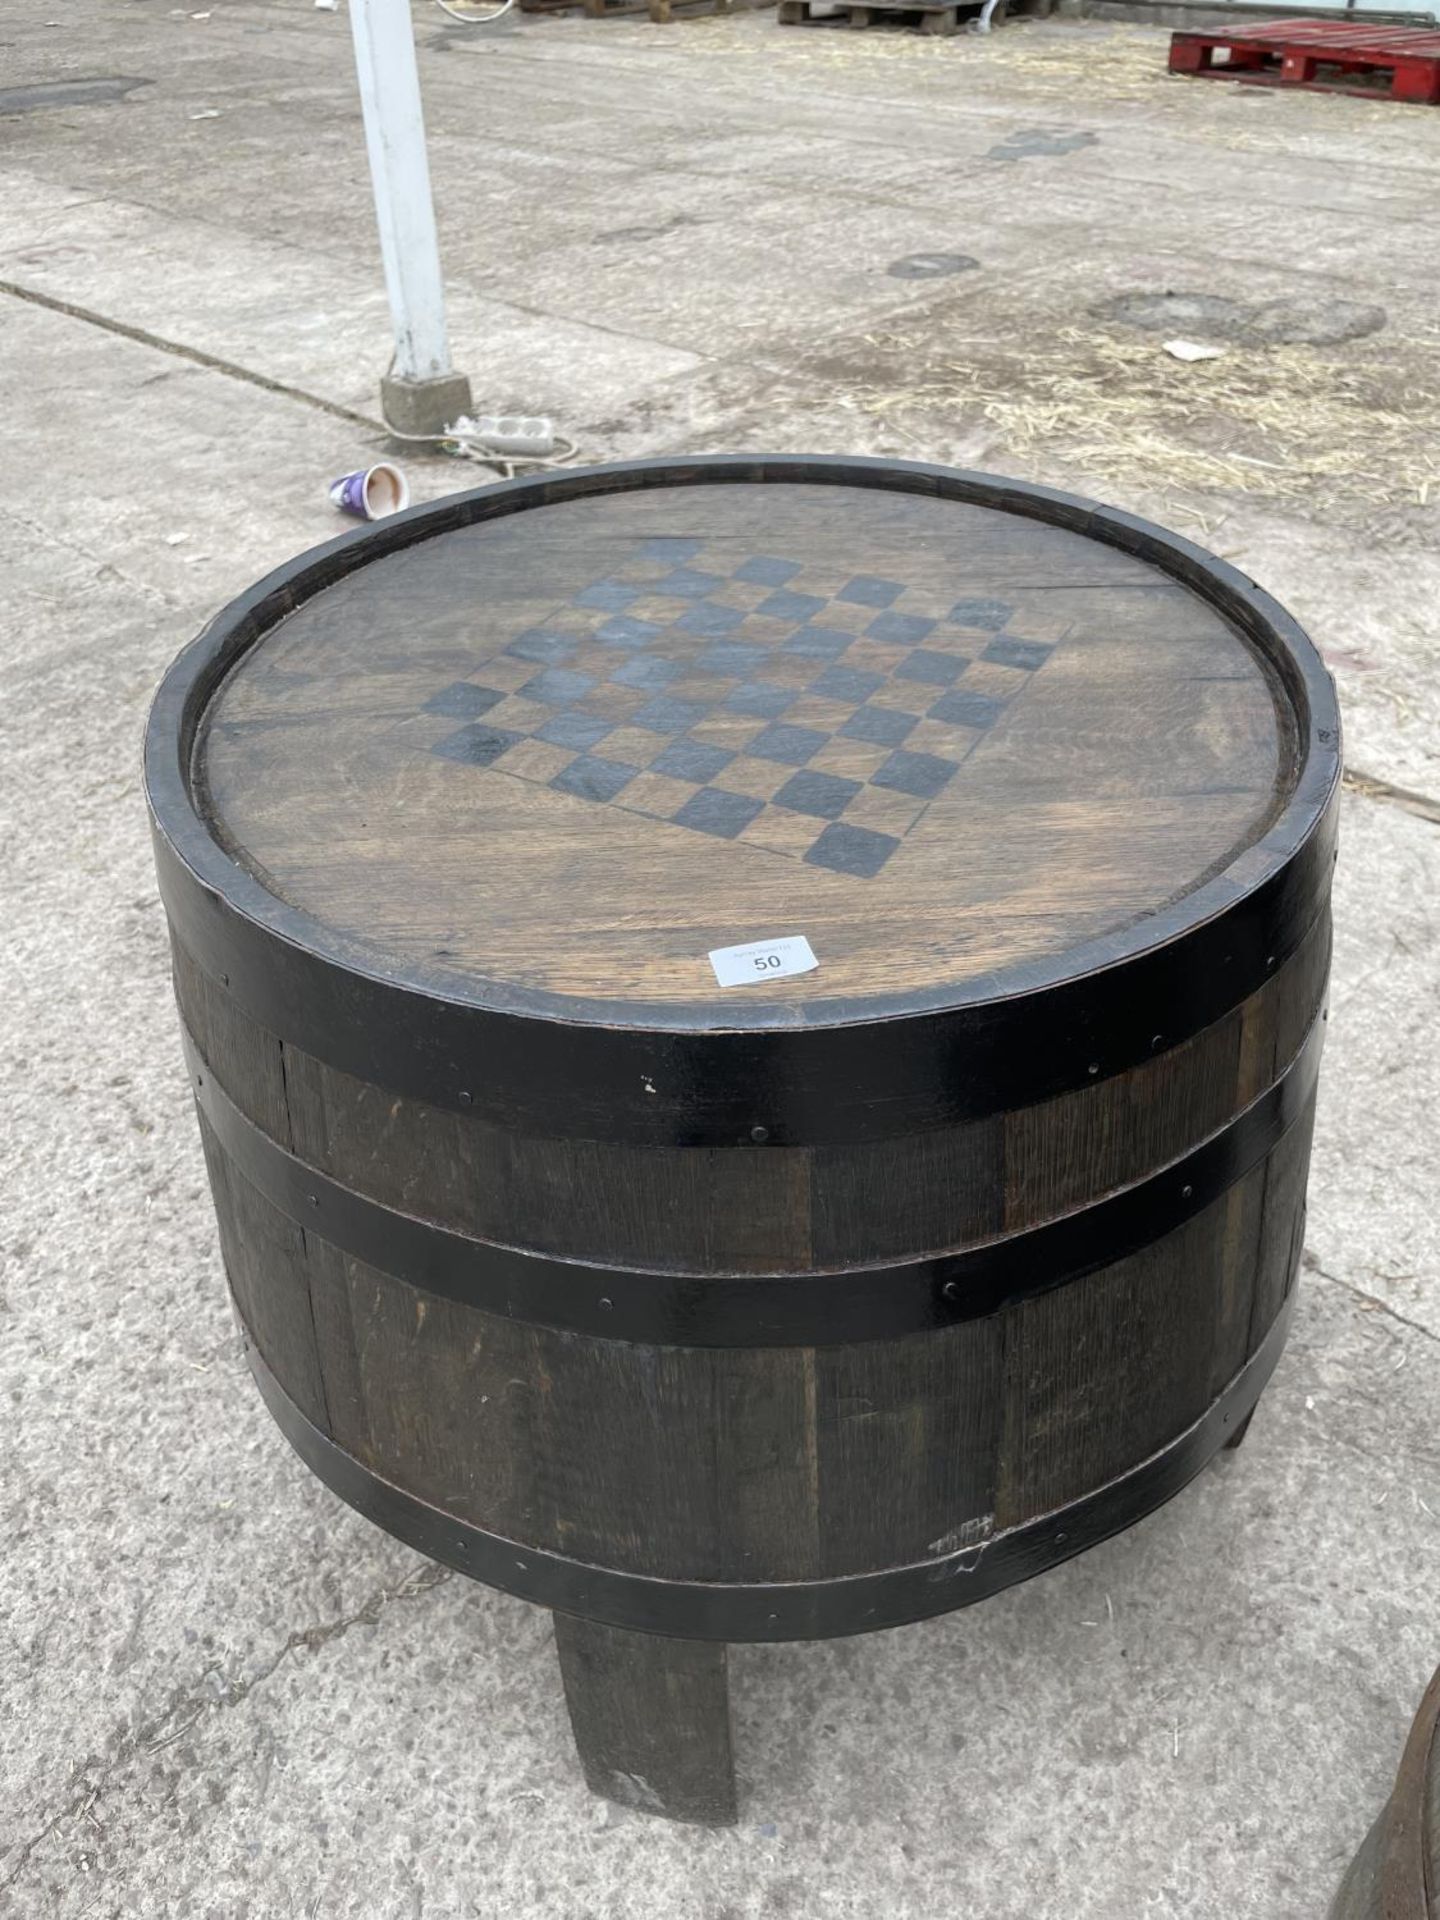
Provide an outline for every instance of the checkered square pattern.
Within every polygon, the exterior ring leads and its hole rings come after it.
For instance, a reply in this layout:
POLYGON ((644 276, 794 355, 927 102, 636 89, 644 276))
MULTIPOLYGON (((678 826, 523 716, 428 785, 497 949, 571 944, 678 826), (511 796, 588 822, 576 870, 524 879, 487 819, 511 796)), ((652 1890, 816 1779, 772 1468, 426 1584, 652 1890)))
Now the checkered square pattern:
POLYGON ((661 537, 640 544, 623 563, 423 704, 437 729, 427 751, 455 765, 494 769, 591 803, 616 806, 716 838, 745 843, 857 878, 875 876, 1051 651, 1053 640, 1023 633, 1010 603, 985 597, 943 603, 898 581, 869 575, 828 576, 784 556, 757 553, 741 560, 698 539, 661 537))

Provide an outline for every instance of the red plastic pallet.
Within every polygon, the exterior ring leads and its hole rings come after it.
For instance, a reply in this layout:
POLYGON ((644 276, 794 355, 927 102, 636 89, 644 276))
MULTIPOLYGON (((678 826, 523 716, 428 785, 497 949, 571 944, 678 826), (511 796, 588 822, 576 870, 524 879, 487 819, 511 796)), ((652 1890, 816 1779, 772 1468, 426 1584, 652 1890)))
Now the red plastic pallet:
POLYGON ((1198 77, 1227 78, 1250 84, 1307 88, 1422 104, 1440 104, 1440 30, 1381 24, 1366 26, 1351 20, 1280 20, 1235 30, 1181 31, 1172 34, 1169 71, 1198 77))

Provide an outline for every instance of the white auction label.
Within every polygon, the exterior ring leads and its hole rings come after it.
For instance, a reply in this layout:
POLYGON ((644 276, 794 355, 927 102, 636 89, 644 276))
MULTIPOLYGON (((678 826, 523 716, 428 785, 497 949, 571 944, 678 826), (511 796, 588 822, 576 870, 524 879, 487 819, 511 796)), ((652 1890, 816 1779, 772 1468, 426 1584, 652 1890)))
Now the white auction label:
POLYGON ((816 969, 819 963, 807 939, 797 935, 712 950, 708 956, 721 987, 731 987, 796 975, 816 969))

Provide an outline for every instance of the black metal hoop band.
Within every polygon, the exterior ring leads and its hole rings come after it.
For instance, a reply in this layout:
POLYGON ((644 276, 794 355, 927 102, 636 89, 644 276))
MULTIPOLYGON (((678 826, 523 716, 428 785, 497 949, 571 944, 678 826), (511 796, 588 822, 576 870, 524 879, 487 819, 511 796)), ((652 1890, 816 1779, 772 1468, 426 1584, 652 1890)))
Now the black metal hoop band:
POLYGON ((283 1390, 252 1343, 247 1340, 248 1361, 273 1417, 302 1460, 334 1493, 373 1522, 431 1558, 490 1585, 541 1605, 622 1627, 677 1637, 741 1642, 828 1638, 914 1622, 972 1604, 1063 1561, 1132 1524, 1176 1495, 1241 1426, 1255 1405, 1283 1350, 1294 1300, 1293 1289, 1258 1349, 1198 1421, 1145 1461, 1073 1504, 943 1558, 880 1572, 817 1581, 745 1586, 671 1581, 589 1565, 490 1534, 444 1513, 370 1471, 315 1427, 283 1390))
POLYGON ((1323 1014, 1280 1079, 1227 1126, 1151 1177, 1078 1212, 972 1249, 876 1267, 789 1274, 680 1274, 588 1264, 479 1240, 396 1210, 356 1192, 295 1157, 245 1117, 219 1085, 187 1033, 185 1043, 197 1104, 218 1143, 243 1177, 286 1217, 345 1252, 419 1288, 498 1314, 602 1337, 659 1344, 725 1347, 829 1344, 897 1337, 979 1318, 1113 1262, 1172 1231, 1208 1206, 1265 1157, 1304 1111, 1314 1093, 1325 1029, 1323 1014))
POLYGON ((877 460, 722 457, 638 462, 479 489, 342 538, 282 568, 231 605, 172 667, 155 700, 147 736, 146 777, 163 901, 187 954, 259 1024, 335 1068, 447 1110, 474 1110, 522 1131, 659 1146, 726 1146, 760 1131, 775 1145, 839 1144, 914 1134, 1037 1102, 1124 1071, 1191 1037, 1260 987, 1297 947, 1329 895, 1339 774, 1339 724, 1329 675, 1298 625, 1238 571, 1159 527, 1055 491, 937 467, 877 460), (422 540, 489 519, 594 493, 739 481, 897 488, 1028 515, 1137 555, 1197 594, 1246 636, 1284 685, 1299 733, 1297 780, 1261 840, 1168 907, 1065 954, 1016 965, 976 981, 917 994, 815 999, 800 1006, 730 998, 685 1006, 578 998, 437 972, 424 988, 273 894, 217 843, 190 786, 196 732, 224 675, 288 611, 357 568, 422 540))

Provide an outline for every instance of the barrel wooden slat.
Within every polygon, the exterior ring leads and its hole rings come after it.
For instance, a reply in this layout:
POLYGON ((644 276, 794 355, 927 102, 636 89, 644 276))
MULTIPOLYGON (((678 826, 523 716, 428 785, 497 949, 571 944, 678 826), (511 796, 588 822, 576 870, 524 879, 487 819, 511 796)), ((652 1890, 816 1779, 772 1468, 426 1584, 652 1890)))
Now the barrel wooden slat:
POLYGON ((1093 1543, 1165 1500, 1243 1429, 1283 1345, 1299 1260, 1329 953, 1338 730, 1329 678, 1289 617, 1226 565, 1122 513, 1008 482, 892 463, 721 459, 571 473, 449 500, 297 561, 226 612, 169 675, 152 716, 146 767, 181 1019, 232 1293, 258 1385, 301 1456, 351 1504, 441 1561, 558 1610, 566 1694, 592 1786, 683 1817, 734 1817, 722 1642, 865 1631, 970 1604, 1093 1543), (819 965, 739 988, 717 983, 711 950, 803 934, 819 965))
POLYGON ((810 1201, 805 1266, 849 1264, 910 1256, 922 1249, 969 1245, 997 1236, 1005 1225, 1003 1170, 1006 1120, 997 1116, 901 1140, 814 1148, 810 1154, 810 1201))
POLYGON ((820 1349, 816 1356, 817 1481, 814 1494, 823 1549, 821 1572, 831 1576, 881 1569, 898 1561, 921 1562, 985 1539, 994 1529, 996 1477, 1006 1444, 1000 1418, 1003 1401, 1004 1327, 989 1318, 949 1330, 942 1337, 820 1349))
POLYGON ((1105 1084, 1016 1112, 1006 1120, 1006 1224, 1013 1230, 1030 1226, 1132 1180, 1139 1167, 1163 1165, 1233 1118, 1241 1107, 1238 1073, 1243 1010, 1238 1010, 1181 1045, 1159 1073, 1151 1063, 1105 1084))
POLYGON ((1250 1351, 1254 1350, 1279 1312, 1294 1283, 1303 1247, 1305 1220, 1305 1193, 1314 1122, 1315 1104, 1313 1095, 1302 1117, 1277 1146, 1265 1164, 1265 1196, 1250 1329, 1250 1351))
POLYGON ((1329 977, 1331 948, 1328 902, 1326 911, 1278 978, 1274 1009, 1275 1039, 1273 1053, 1267 1056, 1267 1070, 1262 1077, 1270 1082, 1299 1050, 1325 1000, 1329 977))
POLYGON ((416 1496, 519 1543, 641 1573, 662 1557, 674 1579, 742 1583, 761 1564, 772 1579, 799 1580, 934 1560, 1061 1506, 1164 1446, 1198 1418, 1270 1328, 1295 1274, 1309 1113, 1271 1156, 1198 1217, 1134 1256, 999 1315, 920 1337, 809 1349, 705 1349, 600 1340, 469 1309, 330 1251, 318 1237, 284 1241, 284 1222, 236 1175, 225 1189, 240 1239, 265 1248, 264 1260, 240 1259, 237 1300, 258 1347, 291 1396, 340 1444, 416 1496))
MULTIPOLYGON (((309 1267, 331 1423, 310 1413, 338 1443, 412 1493, 506 1539, 640 1572, 661 1552, 678 1579, 742 1581, 758 1562, 783 1579, 811 1578, 818 1571, 813 1354, 805 1349, 716 1350, 637 1346, 585 1338, 466 1308, 325 1250, 309 1267), (465 1422, 451 1416, 457 1403, 468 1410, 465 1422)), ((263 1355, 288 1392, 305 1380, 291 1371, 301 1350, 270 1337, 270 1318, 249 1321, 263 1355)), ((293 1271, 281 1291, 295 1292, 293 1271)))
POLYGON ((710 1440, 720 1489, 721 1552, 730 1580, 752 1581, 757 1567, 776 1568, 775 1579, 814 1580, 822 1574, 822 1543, 815 1491, 818 1481, 818 1377, 814 1351, 806 1348, 748 1350, 711 1349, 707 1374, 714 1392, 715 1421, 710 1440), (727 1528, 733 1535, 733 1548, 724 1543, 727 1528))
POLYGON ((1257 1320, 1255 1308, 1268 1187, 1267 1167, 1262 1167, 1230 1188, 1223 1200, 1223 1218, 1218 1227, 1221 1238, 1219 1279, 1215 1299, 1215 1334, 1206 1390, 1212 1399, 1220 1395, 1255 1349, 1251 1332, 1257 1320))
POLYGON ((375 1199, 482 1239, 628 1265, 694 1271, 773 1272, 863 1262, 970 1244, 1038 1225, 1169 1163, 1234 1118, 1293 1060, 1320 1011, 1329 970, 1330 924, 1322 917, 1268 982, 1224 1019, 1139 1068, 1002 1117, 897 1140, 808 1149, 636 1149, 622 1143, 536 1138, 408 1100, 334 1070, 247 1021, 179 948, 174 970, 182 1012, 197 1047, 243 1112, 305 1161, 375 1199))
POLYGON ((201 1116, 201 1135, 219 1226, 221 1248, 238 1316, 261 1353, 276 1364, 288 1394, 312 1422, 328 1431, 329 1423, 310 1302, 310 1271, 304 1231, 274 1207, 234 1170, 201 1116))
POLYGON ((372 1467, 382 1460, 372 1432, 363 1348, 357 1337, 350 1296, 350 1271, 352 1260, 314 1233, 307 1236, 305 1281, 309 1299, 316 1356, 322 1384, 325 1413, 322 1429, 341 1447, 372 1467))
POLYGON ((1006 1470, 1001 1486, 998 1518, 1003 1527, 1064 1505, 1159 1449, 1200 1415, 1209 1399, 1208 1384, 1223 1295, 1224 1201, 1172 1234, 1087 1280, 1043 1295, 1019 1308, 1007 1353, 1006 1470))
POLYGON ((1314 924, 1297 950, 1262 988, 1219 1021, 1157 1059, 1096 1086, 1018 1111, 1007 1118, 1005 1150, 1006 1224, 1012 1231, 1033 1226, 1172 1160, 1234 1118, 1274 1081, 1276 1071, 1291 1062, 1320 1010, 1328 971, 1330 942, 1328 919, 1314 924))
POLYGON ((264 1132, 288 1148, 294 1144, 283 1044, 278 1036, 255 1025, 220 984, 202 969, 180 945, 172 943, 172 977, 184 1032, 195 1039, 202 1062, 238 1107, 264 1132))

